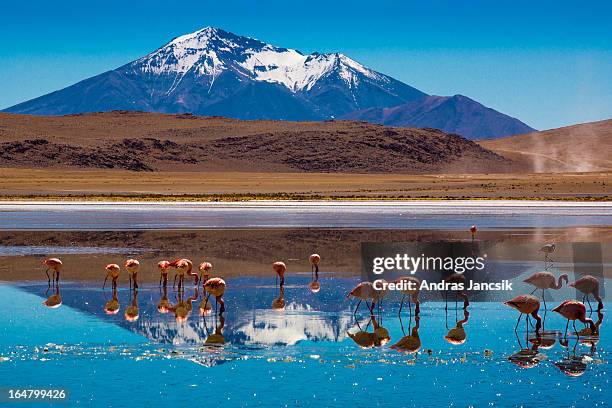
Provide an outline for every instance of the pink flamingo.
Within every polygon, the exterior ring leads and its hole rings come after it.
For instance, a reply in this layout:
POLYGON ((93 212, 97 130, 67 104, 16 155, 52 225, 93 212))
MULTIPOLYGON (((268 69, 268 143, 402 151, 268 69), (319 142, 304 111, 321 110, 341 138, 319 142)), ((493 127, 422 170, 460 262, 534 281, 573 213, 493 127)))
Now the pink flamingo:
POLYGON ((215 277, 207 280, 204 285, 204 288, 207 293, 207 300, 210 295, 215 296, 216 304, 219 303, 220 304, 219 315, 223 314, 225 310, 225 306, 223 298, 224 293, 226 289, 226 285, 225 280, 219 277, 215 277))
POLYGON ((158 262, 157 266, 160 273, 160 277, 159 286, 162 286, 162 282, 164 287, 168 286, 167 285, 168 277, 168 270, 170 267, 170 262, 166 260, 161 260, 163 261, 158 262))
POLYGON ((57 282, 59 285, 59 280, 60 272, 63 266, 62 261, 58 258, 48 258, 44 260, 41 263, 47 267, 46 272, 48 279, 48 284, 51 285, 51 279, 49 275, 49 270, 53 271, 53 283, 57 282))
POLYGON ((284 288, 284 275, 286 271, 286 264, 281 261, 277 261, 272 264, 272 265, 274 272, 275 270, 277 280, 275 284, 276 285, 278 285, 278 279, 280 279, 280 288, 284 288))
POLYGON ((566 337, 569 324, 569 321, 572 320, 573 324, 574 330, 578 333, 575 326, 575 320, 578 320, 585 324, 589 324, 592 334, 597 334, 597 327, 592 319, 586 317, 586 309, 585 305, 581 302, 573 300, 567 300, 552 310, 558 313, 567 319, 564 337, 566 337))
POLYGON ((601 297, 599 293, 599 283, 598 279, 590 275, 586 275, 572 283, 569 284, 569 286, 573 287, 584 294, 583 301, 586 300, 589 305, 590 312, 592 309, 589 299, 589 295, 593 295, 593 296, 598 302, 598 310, 601 310, 603 307, 603 302, 601 297))
POLYGON ((104 281, 103 288, 104 289, 108 278, 111 277, 112 281, 112 288, 115 289, 117 288, 117 281, 119 277, 120 272, 120 268, 119 265, 115 264, 108 264, 104 267, 107 273, 104 281))
POLYGON ((371 314, 373 313, 374 306, 386 295, 386 291, 377 291, 371 282, 361 282, 348 293, 347 298, 352 297, 359 299, 353 314, 357 314, 356 313, 362 301, 365 301, 368 308, 371 314), (369 300, 372 301, 371 305, 367 305, 369 300))
POLYGON ((186 274, 190 276, 194 276, 196 286, 198 283, 198 274, 194 271, 192 271, 193 267, 193 263, 189 259, 184 258, 178 259, 170 263, 170 266, 176 268, 176 273, 174 279, 173 288, 176 284, 177 276, 179 279, 178 285, 179 289, 183 286, 184 276, 186 274))
POLYGON ((212 271, 213 267, 213 265, 209 262, 203 262, 199 264, 200 279, 203 284, 208 280, 210 276, 210 272, 212 271))
POLYGON ((541 318, 538 314, 539 309, 540 305, 538 298, 532 295, 519 295, 512 299, 503 303, 508 306, 512 307, 520 312, 520 314, 515 327, 515 331, 517 330, 521 318, 523 314, 526 314, 527 330, 528 332, 528 315, 531 314, 536 320, 536 333, 540 331, 541 325, 541 318))
POLYGON ((476 225, 472 225, 470 228, 471 235, 472 237, 472 241, 474 241, 476 236, 477 231, 477 227, 476 225))
POLYGON ((129 284, 130 290, 132 287, 132 280, 133 282, 134 289, 135 289, 139 288, 138 287, 137 275, 140 267, 140 264, 138 260, 134 259, 129 259, 125 261, 124 266, 126 269, 128 273, 129 279, 129 284))
POLYGON ((556 283, 554 274, 548 271, 539 271, 541 272, 536 272, 527 278, 522 281, 534 286, 536 288, 530 293, 532 294, 539 289, 543 290, 542 291, 542 299, 544 303, 544 309, 546 310, 547 306, 545 300, 545 295, 544 291, 547 289, 559 290, 562 287, 563 281, 568 282, 568 275, 564 274, 560 275, 556 283))
POLYGON ((310 261, 312 272, 313 270, 317 278, 318 278, 319 266, 321 259, 320 255, 315 253, 309 256, 309 263, 310 261))

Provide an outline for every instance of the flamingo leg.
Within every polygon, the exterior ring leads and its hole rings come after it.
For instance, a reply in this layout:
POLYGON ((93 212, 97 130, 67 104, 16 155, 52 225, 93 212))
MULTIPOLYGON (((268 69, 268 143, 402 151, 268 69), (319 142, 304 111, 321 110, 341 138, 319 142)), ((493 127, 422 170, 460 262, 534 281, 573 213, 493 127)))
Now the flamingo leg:
POLYGON ((103 285, 103 289, 105 289, 105 286, 108 278, 108 274, 105 278, 103 285))
POLYGON ((536 292, 538 288, 536 287, 530 294, 532 295, 536 292))
POLYGON ((398 312, 398 316, 402 314, 401 313, 403 305, 404 300, 406 295, 404 294, 402 297, 400 304, 400 307, 398 312))
POLYGON ((448 291, 445 291, 445 311, 448 310, 448 305, 447 307, 448 301, 448 291))
POLYGON ((56 270, 55 277, 55 281, 58 285, 59 283, 59 278, 60 274, 59 269, 57 272, 56 270))
POLYGON ((130 274, 128 274, 129 278, 129 288, 131 291, 132 287, 132 275, 130 274))
POLYGON ((526 332, 527 340, 528 342, 529 326, 529 315, 527 314, 525 315, 526 325, 526 332))
POLYGON ((45 269, 47 270, 45 271, 48 278, 48 285, 50 285, 51 281, 50 276, 48 272, 49 272, 49 269, 45 269))
POLYGON ((575 332, 578 337, 579 337, 579 333, 577 329, 576 330, 575 321, 576 320, 572 321, 573 327, 575 332))
POLYGON ((542 298, 544 305, 544 310, 547 310, 547 307, 545 299, 545 293, 543 288, 542 291, 542 298))
POLYGON ((175 273, 174 278, 173 288, 175 288, 176 284, 177 278, 178 275, 176 274, 175 273))
POLYGON ((355 316, 356 314, 358 309, 362 301, 361 299, 360 299, 353 313, 355 316))
POLYGON ((411 322, 412 316, 411 301, 409 296, 408 303, 409 311, 409 316, 411 322))
POLYGON ((592 310, 592 306, 589 299, 589 294, 586 295, 586 300, 589 306, 589 310, 592 314, 593 308, 592 310))
POLYGON ((220 303, 219 316, 221 316, 225 311, 225 306, 224 301, 221 296, 217 297, 216 296, 216 301, 220 303))
POLYGON ((519 317, 517 321, 517 323, 515 327, 515 333, 518 329, 518 325, 519 327, 520 320, 523 314, 524 313, 520 313, 519 317))
POLYGON ((569 324, 569 318, 567 321, 565 330, 564 335, 564 339, 568 338, 567 337, 567 332, 569 324))
POLYGON ((160 288, 162 284, 162 276, 160 273, 159 286, 160 288))

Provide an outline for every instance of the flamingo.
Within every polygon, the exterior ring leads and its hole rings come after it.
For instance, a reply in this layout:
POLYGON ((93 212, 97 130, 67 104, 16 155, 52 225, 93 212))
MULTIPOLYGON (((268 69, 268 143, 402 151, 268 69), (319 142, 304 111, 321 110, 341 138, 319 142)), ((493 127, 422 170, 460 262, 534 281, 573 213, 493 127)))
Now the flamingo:
MULTIPOLYGON (((532 295, 519 295, 512 299, 503 303, 508 306, 512 307, 520 312, 520 314, 515 327, 515 332, 518 328, 518 325, 523 314, 526 314, 526 322, 528 322, 528 315, 531 314, 536 320, 536 333, 540 331, 541 325, 541 318, 538 314, 539 309, 540 305, 538 298, 532 295)), ((528 331, 528 325, 527 328, 528 331)))
POLYGON ((103 288, 104 289, 108 278, 111 277, 112 281, 112 288, 115 289, 117 288, 117 281, 119 277, 120 272, 120 268, 119 265, 115 264, 108 264, 104 267, 107 273, 104 281, 103 288))
POLYGON ((207 262, 201 262, 198 268, 200 273, 200 280, 201 280, 203 284, 209 279, 211 270, 212 272, 213 266, 211 263, 207 262))
POLYGON ((276 273, 277 281, 276 286, 278 283, 278 279, 280 279, 280 288, 284 288, 284 275, 286 271, 286 264, 281 261, 277 261, 272 264, 273 269, 276 273))
POLYGON ((593 296, 598 302, 598 310, 601 310, 603 307, 603 302, 599 292, 599 283, 598 279, 590 275, 586 275, 572 283, 569 284, 569 286, 573 287, 584 294, 583 301, 586 300, 589 305, 590 312, 592 309, 589 299, 589 295, 593 295, 593 296))
POLYGON ((356 313, 362 301, 365 301, 367 306, 371 313, 373 313, 373 309, 375 304, 381 300, 386 295, 386 291, 377 291, 371 282, 361 282, 354 288, 348 293, 347 298, 352 297, 359 299, 359 301, 355 309, 353 314, 357 314, 356 313), (371 305, 368 305, 368 300, 372 301, 371 305))
POLYGON ((471 235, 472 237, 472 241, 474 241, 476 236, 477 231, 477 227, 476 225, 472 225, 470 228, 471 235))
POLYGON ((176 273, 174 279, 173 287, 175 287, 177 278, 178 276, 179 280, 178 284, 179 290, 183 285, 184 275, 187 274, 195 277, 195 283, 197 286, 198 280, 198 276, 196 272, 192 272, 193 264, 189 259, 184 258, 178 259, 170 263, 170 266, 176 268, 176 273))
POLYGON ((137 276, 140 266, 140 264, 138 260, 134 259, 129 259, 125 261, 124 266, 126 269, 128 273, 129 279, 129 284, 130 290, 132 287, 132 281, 133 283, 134 290, 138 288, 137 276))
POLYGON ((160 277, 159 286, 161 287, 163 282, 163 285, 164 289, 167 285, 168 277, 168 270, 170 267, 170 262, 166 260, 161 260, 163 261, 158 262, 157 266, 160 273, 160 277))
POLYGON ((58 258, 48 258, 44 260, 41 263, 47 267, 46 272, 48 279, 48 284, 51 285, 51 278, 49 275, 49 270, 53 271, 53 282, 59 283, 59 278, 60 272, 63 266, 62 261, 58 258))
POLYGON ((400 316, 403 306, 404 301, 407 295, 408 297, 408 304, 410 312, 410 316, 412 315, 411 300, 415 303, 415 312, 417 315, 420 311, 420 305, 419 296, 421 281, 419 278, 412 276, 407 276, 405 277, 401 277, 396 280, 395 283, 403 283, 405 288, 401 290, 402 296, 398 313, 400 316))
POLYGON ((544 309, 546 310, 547 306, 546 306, 544 290, 549 289, 559 290, 562 287, 563 281, 568 282, 568 275, 564 274, 560 275, 556 283, 554 274, 548 271, 539 271, 541 272, 536 272, 527 278, 522 281, 534 286, 536 288, 530 293, 533 294, 536 290, 541 289, 542 291, 542 299, 544 303, 544 309))
POLYGON ((219 315, 223 314, 225 310, 225 306, 224 302, 223 297, 226 287, 226 283, 222 278, 218 277, 214 277, 207 280, 204 285, 204 288, 207 293, 207 300, 210 295, 214 295, 216 302, 220 304, 219 315))
POLYGON ((321 285, 318 281, 319 264, 320 264, 321 256, 315 253, 309 256, 309 261, 311 265, 311 270, 314 275, 313 280, 309 283, 309 287, 312 293, 319 293, 321 285))
MULTIPOLYGON (((454 284, 461 284, 461 286, 465 288, 466 278, 464 274, 460 273, 455 273, 443 279, 443 282, 454 284)), ((464 304, 463 309, 466 309, 469 305, 469 299, 467 295, 463 289, 458 295, 464 300, 464 304)), ((445 310, 449 309, 448 308, 448 290, 445 291, 445 310)), ((456 303, 455 308, 457 308, 457 293, 455 290, 456 303)))
POLYGON ((565 328, 564 339, 567 334, 567 330, 569 325, 569 321, 572 320, 573 324, 574 330, 578 333, 575 326, 575 321, 578 320, 585 324, 589 324, 592 334, 597 334, 597 328, 593 320, 586 317, 586 309, 585 305, 581 302, 574 300, 567 300, 552 310, 558 313, 568 320, 565 328))
POLYGON ((546 270, 551 266, 552 266, 553 261, 550 257, 550 254, 554 253, 557 246, 553 243, 549 243, 542 246, 539 250, 539 251, 544 253, 544 260, 545 270, 546 270))
POLYGON ((321 259, 320 255, 315 253, 309 256, 309 261, 311 265, 311 269, 315 274, 316 278, 315 280, 319 279, 318 278, 319 266, 321 259))

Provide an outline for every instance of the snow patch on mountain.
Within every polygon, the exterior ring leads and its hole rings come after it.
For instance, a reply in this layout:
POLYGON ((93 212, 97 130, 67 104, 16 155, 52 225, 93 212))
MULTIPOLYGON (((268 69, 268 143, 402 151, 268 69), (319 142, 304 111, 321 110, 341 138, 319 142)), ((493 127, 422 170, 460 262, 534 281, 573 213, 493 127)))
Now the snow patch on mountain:
POLYGON ((309 90, 322 78, 335 72, 351 89, 358 86, 361 75, 376 81, 389 82, 389 78, 366 68, 361 64, 342 54, 322 54, 316 53, 305 55, 294 49, 279 48, 254 39, 234 35, 212 27, 207 28, 178 37, 154 52, 134 62, 134 67, 144 73, 176 75, 182 76, 190 72, 196 75, 217 77, 221 72, 232 69, 254 80, 281 84, 293 92, 309 90))

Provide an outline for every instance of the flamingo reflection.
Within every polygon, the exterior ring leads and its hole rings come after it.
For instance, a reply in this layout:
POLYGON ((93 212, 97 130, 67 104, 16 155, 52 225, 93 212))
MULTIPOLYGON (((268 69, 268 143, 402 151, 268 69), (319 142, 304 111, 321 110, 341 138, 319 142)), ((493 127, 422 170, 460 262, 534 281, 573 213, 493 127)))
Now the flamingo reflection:
POLYGON ((419 335, 420 323, 420 317, 419 313, 416 313, 415 320, 415 326, 411 329, 410 327, 412 319, 410 319, 409 330, 409 335, 405 335, 403 324, 401 319, 401 315, 399 315, 400 323, 402 331, 404 336, 400 339, 394 344, 389 347, 396 351, 411 354, 416 354, 420 350, 421 346, 421 340, 419 335))
POLYGON ((375 315, 370 315, 368 323, 366 326, 365 330, 362 330, 358 322, 357 325, 359 327, 359 331, 352 333, 348 330, 347 333, 348 337, 352 339, 359 347, 366 349, 376 347, 380 347, 388 343, 391 339, 388 330, 380 325, 377 321, 375 315), (373 331, 368 333, 367 329, 371 323, 373 327, 373 331))
POLYGON ((120 309, 120 306, 118 298, 117 287, 116 285, 113 285, 112 292, 112 298, 106 302, 104 306, 104 310, 107 315, 114 315, 118 313, 120 309))
POLYGON ((456 322, 456 326, 450 329, 444 338, 447 342, 453 345, 460 345, 466 343, 467 336, 464 325, 467 324, 470 315, 467 309, 464 309, 464 318, 456 322))
POLYGON ((215 331, 207 337, 204 344, 211 346, 219 346, 225 344, 225 339, 223 334, 223 330, 225 322, 225 318, 221 315, 218 320, 218 324, 216 324, 215 331))
POLYGON ((138 295, 138 291, 137 286, 135 281, 135 288, 131 293, 132 299, 131 303, 126 309, 124 315, 126 321, 130 322, 134 322, 138 320, 139 316, 138 295))
POLYGON ((43 303, 43 305, 49 308, 59 308, 62 304, 62 300, 60 292, 60 288, 59 284, 56 284, 54 293, 50 296, 48 296, 49 289, 50 287, 47 288, 46 294, 47 298, 43 303))
POLYGON ((316 293, 320 291, 321 285, 320 286, 318 271, 319 273, 319 266, 321 259, 320 255, 315 253, 309 256, 309 261, 311 265, 311 281, 309 287, 312 293, 316 293))
POLYGON ((184 293, 184 289, 179 289, 177 292, 177 304, 170 306, 170 311, 174 312, 176 323, 182 323, 186 321, 192 310, 192 302, 198 299, 199 295, 198 287, 195 287, 193 295, 189 297, 185 300, 183 299, 184 293))
POLYGON ((162 291, 162 295, 159 302, 157 306, 157 310, 162 314, 165 314, 169 312, 171 308, 171 305, 168 298, 167 291, 167 287, 168 286, 164 285, 162 291))

